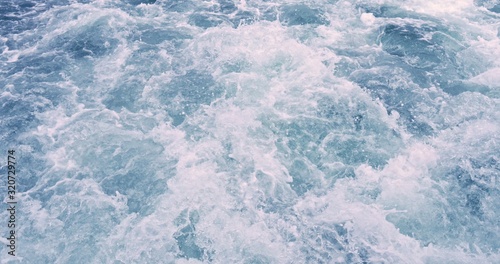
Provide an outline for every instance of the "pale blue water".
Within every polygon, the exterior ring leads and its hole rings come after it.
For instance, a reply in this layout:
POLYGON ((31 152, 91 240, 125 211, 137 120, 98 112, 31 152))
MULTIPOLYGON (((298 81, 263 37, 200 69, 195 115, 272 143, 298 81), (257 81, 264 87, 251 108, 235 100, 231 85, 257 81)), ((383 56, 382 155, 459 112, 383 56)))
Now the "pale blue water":
MULTIPOLYGON (((369 1, 216 0, 210 1, 140 0, 32 1, 0 0, 0 138, 4 159, 1 172, 6 180, 7 149, 15 148, 18 159, 17 259, 9 256, 5 245, 0 249, 2 263, 500 263, 500 1, 457 1, 391 0, 369 1)), ((1 219, 2 245, 7 243, 7 204, 2 204, 1 219)), ((4 179, 1 197, 7 197, 4 179)))

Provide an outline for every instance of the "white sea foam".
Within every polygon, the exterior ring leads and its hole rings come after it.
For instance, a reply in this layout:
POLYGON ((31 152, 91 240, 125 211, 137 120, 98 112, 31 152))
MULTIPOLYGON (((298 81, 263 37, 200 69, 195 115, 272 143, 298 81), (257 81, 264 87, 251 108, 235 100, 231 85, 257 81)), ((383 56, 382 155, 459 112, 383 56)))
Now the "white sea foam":
POLYGON ((42 26, 1 38, 13 48, 3 49, 1 69, 6 84, 0 98, 5 106, 12 101, 31 109, 33 116, 13 106, 5 113, 8 118, 33 121, 17 124, 6 118, 6 127, 24 129, 17 138, 25 170, 20 186, 20 256, 29 263, 445 263, 494 263, 500 261, 498 223, 498 168, 499 102, 493 91, 498 88, 498 21, 470 1, 430 3, 421 1, 243 1, 111 1, 55 5, 32 19, 42 26))

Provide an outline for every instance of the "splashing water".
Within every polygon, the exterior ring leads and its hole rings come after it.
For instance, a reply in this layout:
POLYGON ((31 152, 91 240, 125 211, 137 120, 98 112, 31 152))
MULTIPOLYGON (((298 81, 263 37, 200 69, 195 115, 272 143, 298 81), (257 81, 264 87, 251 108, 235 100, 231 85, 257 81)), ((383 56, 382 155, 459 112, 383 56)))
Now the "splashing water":
MULTIPOLYGON (((499 1, 446 0, 431 4, 422 0, 332 1, 258 0, 254 1, 100 0, 0 0, 1 141, 5 151, 13 147, 18 153, 17 257, 8 256, 6 245, 1 248, 2 263, 500 263, 500 59, 500 5, 499 1)), ((2 224, 2 243, 8 244, 6 224, 2 224)), ((2 208, 0 219, 8 219, 9 212, 2 208)))

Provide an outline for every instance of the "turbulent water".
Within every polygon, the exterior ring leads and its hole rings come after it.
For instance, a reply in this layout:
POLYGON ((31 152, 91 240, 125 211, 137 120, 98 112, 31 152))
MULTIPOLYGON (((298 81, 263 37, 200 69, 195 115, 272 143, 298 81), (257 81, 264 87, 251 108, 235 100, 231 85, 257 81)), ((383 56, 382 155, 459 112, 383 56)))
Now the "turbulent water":
POLYGON ((17 162, 16 257, 9 256, 6 202, 1 205, 1 263, 428 263, 500 263, 500 2, 496 0, 403 0, 331 0, 315 1, 275 0, 0 0, 0 121, 2 200, 7 202, 7 149, 15 149, 17 162))

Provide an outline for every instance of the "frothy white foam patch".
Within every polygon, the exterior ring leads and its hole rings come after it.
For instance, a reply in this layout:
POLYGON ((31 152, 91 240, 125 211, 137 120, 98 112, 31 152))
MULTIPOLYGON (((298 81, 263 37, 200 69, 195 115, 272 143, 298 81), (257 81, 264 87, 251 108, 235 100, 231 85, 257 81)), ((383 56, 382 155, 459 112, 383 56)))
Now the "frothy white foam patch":
POLYGON ((374 24, 376 20, 375 16, 371 13, 365 13, 361 14, 360 18, 363 23, 367 25, 372 25, 374 24))
MULTIPOLYGON (((387 262, 444 263, 496 262, 499 254, 488 252, 485 244, 461 245, 477 234, 473 228, 484 230, 492 228, 456 223, 451 227, 471 233, 428 244, 432 235, 449 228, 442 218, 463 204, 452 204, 456 190, 442 190, 451 184, 438 181, 459 158, 495 154, 498 131, 498 102, 476 93, 464 93, 454 97, 445 95, 428 109, 427 121, 437 130, 435 137, 411 138, 397 120, 406 113, 393 110, 389 115, 383 104, 358 86, 333 74, 341 58, 362 57, 354 67, 367 67, 376 61, 383 50, 371 39, 382 22, 407 23, 409 19, 383 19, 369 13, 360 14, 356 4, 344 1, 332 4, 316 1, 312 4, 325 9, 331 25, 286 27, 278 22, 259 21, 233 28, 224 25, 203 29, 186 23, 187 14, 165 11, 168 0, 136 7, 114 0, 54 8, 39 18, 47 21, 48 29, 38 28, 42 41, 23 51, 25 55, 44 51, 54 37, 84 31, 99 19, 109 30, 109 36, 119 41, 115 49, 100 58, 88 56, 72 65, 87 80, 79 81, 72 70, 63 74, 72 101, 37 116, 41 123, 35 132, 22 138, 36 137, 42 145, 48 167, 25 201, 32 232, 41 235, 30 242, 35 257, 46 256, 41 262, 70 262, 83 257, 99 262, 195 263, 212 262, 216 263, 327 262, 387 262), (184 122, 174 127, 165 109, 177 100, 155 98, 174 78, 191 70, 203 71, 224 92, 190 112, 184 122), (384 156, 378 167, 358 161, 353 174, 336 180, 326 179, 325 167, 339 170, 346 167, 335 154, 341 140, 361 143, 353 146, 345 145, 344 158, 369 157, 364 151, 348 152, 360 147, 375 147, 374 154, 384 156), (140 83, 137 109, 106 110, 103 101, 112 89, 121 87, 119 81, 130 76, 140 83), (174 45, 163 39, 158 44, 144 43, 140 31, 174 26, 188 33, 188 41, 174 45), (304 169, 314 181, 311 188, 300 195, 291 188, 293 178, 286 166, 301 158, 304 169), (129 201, 140 193, 142 199, 155 198, 143 203, 148 212, 131 212, 129 201), (78 244, 93 227, 100 228, 97 240, 78 244), (123 188, 118 191, 104 189, 103 182, 114 177, 111 187, 123 188), (134 189, 139 179, 160 178, 134 189), (291 145, 279 149, 276 144, 285 137, 291 145), (153 195, 154 187, 163 184, 168 187, 153 195), (68 238, 61 247, 60 233, 68 238), (359 53, 348 54, 353 45, 359 53)), ((449 14, 458 18, 472 5, 472 1, 432 3, 412 1, 403 3, 408 8, 446 20, 449 14)), ((485 31, 478 32, 487 39, 469 43, 475 51, 461 55, 480 54, 489 60, 481 69, 494 65, 495 36, 485 31)), ((495 226, 495 195, 484 197, 486 225, 495 226)), ((479 72, 471 81, 490 86, 497 81, 495 68, 479 72)), ((407 84, 412 76, 401 70, 389 85, 421 89, 407 84)), ((299 3, 294 1, 247 3, 242 1, 238 8, 248 11, 260 4, 278 8, 280 4, 299 3)), ((466 29, 472 31, 483 26, 480 22, 466 29)), ((206 8, 213 4, 207 2, 195 7, 206 8)), ((105 49, 112 44, 104 42, 105 49)))
POLYGON ((380 193, 377 199, 377 204, 381 204, 387 209, 395 209, 403 212, 407 217, 414 218, 420 218, 420 215, 426 214, 430 217, 438 217, 430 215, 437 213, 431 209, 432 199, 427 192, 432 189, 433 181, 430 177, 429 169, 434 167, 438 159, 438 155, 432 147, 422 144, 417 144, 407 149, 407 153, 390 160, 388 164, 379 174, 380 193))
POLYGON ((17 50, 12 50, 12 51, 7 47, 1 52, 2 57, 5 56, 7 57, 7 62, 10 63, 15 63, 17 60, 18 62, 19 57, 21 54, 21 52, 17 50))
POLYGON ((424 13, 436 16, 451 15, 461 15, 465 13, 470 10, 474 10, 476 8, 473 3, 473 1, 465 0, 454 1, 452 0, 447 0, 436 2, 432 2, 420 0, 412 0, 404 2, 404 6, 412 9, 417 12, 424 13))
POLYGON ((494 68, 486 71, 470 79, 472 82, 484 85, 491 87, 500 87, 500 68, 494 68))
POLYGON ((343 227, 348 234, 349 246, 355 248, 363 248, 367 250, 369 260, 374 261, 391 260, 396 262, 403 261, 409 257, 413 259, 418 259, 421 254, 422 250, 417 241, 400 233, 398 229, 392 224, 385 220, 390 211, 385 211, 375 204, 371 205, 351 200, 350 188, 348 186, 356 183, 342 180, 338 185, 325 196, 321 197, 310 196, 298 203, 295 209, 302 214, 302 220, 316 225, 329 226, 337 224, 343 227))

